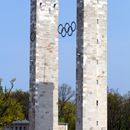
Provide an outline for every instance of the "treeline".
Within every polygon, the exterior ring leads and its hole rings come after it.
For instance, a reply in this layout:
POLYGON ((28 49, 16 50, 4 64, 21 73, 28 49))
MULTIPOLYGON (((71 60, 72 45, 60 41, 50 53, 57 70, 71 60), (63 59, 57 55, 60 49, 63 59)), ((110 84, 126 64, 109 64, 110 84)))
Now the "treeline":
POLYGON ((108 92, 108 130, 130 130, 130 92, 129 92, 126 94, 122 96, 118 91, 110 90, 108 92))
POLYGON ((11 86, 10 85, 10 89, 6 89, 8 88, 2 86, 2 79, 0 79, 0 128, 11 123, 11 122, 15 120, 19 120, 24 118, 24 112, 23 114, 22 104, 21 104, 14 98, 13 97, 13 93, 11 92, 13 88, 15 80, 16 79, 12 79, 10 82, 11 86))
MULTIPOLYGON (((14 80, 11 80, 10 82, 11 84, 10 89, 6 89, 6 87, 3 87, 0 79, 0 127, 10 124, 12 121, 16 120, 29 119, 29 114, 28 116, 29 110, 29 94, 28 92, 24 92, 21 90, 17 90, 14 92, 12 92, 12 89, 14 85, 14 80)), ((118 91, 110 90, 108 90, 108 130, 130 130, 130 92, 122 96, 118 91)), ((76 113, 76 109, 75 92, 71 87, 66 84, 62 84, 59 88, 59 100, 58 104, 59 112, 59 122, 64 122, 69 124, 69 130, 75 130, 76 113)))

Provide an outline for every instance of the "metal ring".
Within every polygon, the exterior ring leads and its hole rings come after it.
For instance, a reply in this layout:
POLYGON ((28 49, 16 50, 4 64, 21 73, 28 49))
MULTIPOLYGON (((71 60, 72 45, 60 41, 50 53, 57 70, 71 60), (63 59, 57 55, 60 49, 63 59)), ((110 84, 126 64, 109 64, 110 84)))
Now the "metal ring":
POLYGON ((70 27, 69 23, 66 23, 64 27, 65 27, 65 32, 68 33, 69 31, 69 27, 70 27), (68 27, 67 28, 67 26, 68 26, 68 27))
POLYGON ((73 33, 76 29, 76 24, 73 20, 71 24, 72 29, 73 33), (74 24, 74 28, 73 26, 74 24))
POLYGON ((63 25, 61 23, 58 27, 58 33, 61 34, 63 33, 63 25), (60 28, 61 28, 61 29, 60 30, 60 28))
POLYGON ((73 30, 71 29, 73 29, 71 25, 69 28, 68 36, 72 36, 73 32, 73 30))
POLYGON ((62 29, 62 31, 61 36, 64 37, 66 36, 66 30, 64 26, 62 29))

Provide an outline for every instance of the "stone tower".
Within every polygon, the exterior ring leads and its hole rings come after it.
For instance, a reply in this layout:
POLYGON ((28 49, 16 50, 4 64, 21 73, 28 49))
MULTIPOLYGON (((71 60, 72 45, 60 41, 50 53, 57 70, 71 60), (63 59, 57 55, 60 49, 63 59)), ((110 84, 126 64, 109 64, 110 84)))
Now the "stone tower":
POLYGON ((107 130, 107 0, 77 0, 77 68, 76 72, 77 94, 77 111, 76 130, 107 130))
POLYGON ((57 32, 58 20, 58 0, 31 0, 31 18, 30 23, 31 21, 30 40, 30 92, 30 112, 29 116, 30 122, 30 130, 58 130, 58 77, 58 36, 57 32))

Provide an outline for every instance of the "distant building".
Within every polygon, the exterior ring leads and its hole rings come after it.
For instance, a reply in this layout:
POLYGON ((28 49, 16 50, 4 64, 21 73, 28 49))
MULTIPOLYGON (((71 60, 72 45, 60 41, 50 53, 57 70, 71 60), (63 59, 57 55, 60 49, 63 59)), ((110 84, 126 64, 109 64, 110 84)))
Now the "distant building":
POLYGON ((5 130, 28 130, 29 128, 29 121, 25 120, 21 120, 23 121, 15 121, 11 124, 5 127, 5 130))
MULTIPOLYGON (((29 130, 29 121, 27 120, 23 120, 21 121, 15 121, 11 124, 7 126, 6 126, 4 130, 29 130)), ((68 123, 59 123, 59 129, 57 130, 68 130, 68 123)))

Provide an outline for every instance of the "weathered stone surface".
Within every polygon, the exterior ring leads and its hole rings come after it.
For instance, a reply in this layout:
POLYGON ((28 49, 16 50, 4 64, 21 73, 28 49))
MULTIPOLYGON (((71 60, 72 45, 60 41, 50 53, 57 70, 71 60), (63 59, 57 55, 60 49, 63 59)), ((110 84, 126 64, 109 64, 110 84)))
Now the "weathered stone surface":
POLYGON ((76 72, 77 74, 76 78, 77 86, 77 113, 76 130, 107 130, 107 54, 107 21, 107 0, 78 0, 77 3, 77 68, 76 72))
MULTIPOLYGON (((76 59, 77 63, 76 73, 77 95, 77 113, 76 130, 107 130, 107 55, 107 21, 107 0, 77 0, 77 55, 76 59)), ((43 128, 46 130, 58 130, 58 105, 57 107, 58 99, 58 38, 57 34, 58 18, 58 0, 31 0, 31 18, 30 51, 30 130, 42 130, 43 128)))
POLYGON ((59 126, 58 130, 68 130, 68 124, 64 123, 60 123, 59 126))
MULTIPOLYGON (((50 117, 50 118, 42 123, 42 126, 47 126, 44 128, 48 127, 47 123, 50 122, 50 129, 45 129, 48 130, 58 130, 58 36, 57 32, 58 20, 58 0, 31 0, 31 21, 30 48, 30 130, 42 130, 43 128, 40 129, 37 125, 43 121, 40 117, 36 117, 38 116, 37 110, 44 111, 49 110, 51 107, 53 112, 50 117), (40 110, 40 106, 39 104, 39 109, 37 109, 37 102, 42 102, 40 101, 40 97, 38 101, 35 98, 36 91, 36 87, 38 83, 43 84, 48 84, 52 83, 54 88, 53 91, 53 98, 51 95, 50 99, 52 104, 47 104, 47 102, 44 102, 46 100, 42 100, 44 105, 42 105, 40 110), (45 105, 47 105, 47 107, 42 107, 45 105)), ((46 97, 43 98, 47 98, 50 96, 46 94, 46 97)), ((52 86, 48 85, 49 89, 52 86)), ((41 85, 37 87, 41 88, 41 85)), ((45 113, 42 113, 41 111, 41 115, 45 113)))
POLYGON ((42 127, 42 129, 44 128, 46 130, 53 130, 53 117, 52 119, 53 115, 53 95, 54 85, 51 83, 40 83, 36 85, 35 88, 35 129, 37 130, 41 130, 42 127))

